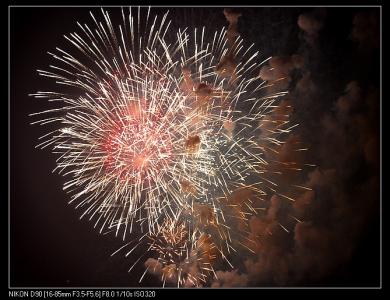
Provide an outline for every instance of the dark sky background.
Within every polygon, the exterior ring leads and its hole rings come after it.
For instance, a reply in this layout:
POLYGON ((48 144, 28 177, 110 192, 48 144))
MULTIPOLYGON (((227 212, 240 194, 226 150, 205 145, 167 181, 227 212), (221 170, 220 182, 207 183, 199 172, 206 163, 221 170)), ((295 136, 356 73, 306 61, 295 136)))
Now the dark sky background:
MULTIPOLYGON (((239 30, 246 42, 254 44, 265 56, 283 56, 288 60, 294 53, 304 57, 305 65, 298 70, 287 70, 291 77, 290 89, 295 110, 293 118, 301 124, 298 131, 303 140, 310 145, 309 159, 319 166, 317 173, 307 175, 316 193, 310 212, 310 239, 296 240, 299 245, 305 244, 305 250, 290 249, 291 257, 285 262, 291 269, 286 272, 277 266, 266 274, 248 271, 246 285, 269 286, 379 286, 379 280, 379 108, 379 8, 262 8, 235 8, 242 13, 239 23, 239 30)), ((64 178, 51 172, 55 166, 55 157, 48 149, 42 150, 35 149, 38 137, 48 132, 48 127, 28 125, 32 120, 27 114, 50 108, 47 102, 27 96, 39 90, 52 90, 56 87, 51 81, 38 76, 36 69, 46 69, 51 61, 46 52, 67 45, 62 35, 77 30, 76 21, 90 22, 89 8, 20 8, 11 8, 10 30, 11 112, 11 183, 10 272, 11 286, 139 286, 138 279, 144 268, 140 265, 131 273, 127 272, 134 257, 110 256, 122 243, 110 235, 100 236, 88 220, 79 220, 79 214, 72 205, 67 204, 69 198, 62 190, 64 178)), ((205 25, 215 30, 227 25, 221 8, 172 8, 170 15, 175 24, 190 26, 205 25)), ((160 282, 150 275, 144 278, 141 286, 161 286, 160 282)), ((264 259, 271 263, 278 258, 270 256, 264 259)), ((113 23, 122 21, 116 20, 114 12, 111 16, 113 23)), ((283 64, 276 68, 287 69, 283 64)), ((160 7, 155 12, 166 11, 160 7)), ((99 15, 98 8, 91 8, 99 15)), ((300 237, 309 235, 307 230, 300 237)))

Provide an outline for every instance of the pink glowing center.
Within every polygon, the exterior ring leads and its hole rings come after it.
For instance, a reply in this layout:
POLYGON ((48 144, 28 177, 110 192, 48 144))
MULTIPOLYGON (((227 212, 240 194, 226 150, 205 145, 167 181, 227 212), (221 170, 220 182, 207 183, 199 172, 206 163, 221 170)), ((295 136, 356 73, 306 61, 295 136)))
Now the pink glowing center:
POLYGON ((105 169, 113 175, 121 180, 132 182, 136 181, 153 180, 167 165, 172 153, 172 143, 166 127, 163 121, 163 114, 159 111, 153 111, 145 104, 136 103, 137 105, 130 105, 125 111, 121 111, 122 118, 111 129, 104 144, 104 150, 106 154, 105 169))

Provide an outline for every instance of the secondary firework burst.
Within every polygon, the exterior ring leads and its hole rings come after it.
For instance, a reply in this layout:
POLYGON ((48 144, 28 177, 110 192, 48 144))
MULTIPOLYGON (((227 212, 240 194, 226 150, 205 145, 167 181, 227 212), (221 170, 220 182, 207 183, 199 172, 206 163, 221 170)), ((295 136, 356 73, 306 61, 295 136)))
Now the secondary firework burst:
POLYGON ((230 264, 228 257, 238 244, 252 251, 247 233, 249 216, 257 214, 261 207, 256 207, 256 199, 264 200, 270 193, 278 193, 277 185, 267 177, 273 171, 267 158, 268 151, 276 152, 283 143, 282 139, 292 128, 285 117, 275 118, 280 99, 286 92, 264 93, 271 86, 259 78, 260 67, 268 60, 260 60, 260 54, 251 47, 245 48, 242 39, 233 32, 234 26, 213 32, 205 28, 197 29, 180 28, 172 35, 167 13, 161 17, 152 15, 150 10, 121 10, 122 21, 120 25, 113 24, 107 11, 102 9, 103 23, 91 13, 93 25, 77 23, 81 31, 64 36, 72 48, 65 50, 59 48, 49 53, 56 62, 48 71, 38 70, 40 75, 54 79, 58 84, 58 91, 42 91, 32 94, 37 98, 43 98, 60 103, 61 107, 31 114, 42 118, 32 123, 41 124, 56 123, 56 129, 41 137, 40 148, 50 147, 58 155, 56 171, 68 178, 63 187, 70 195, 70 201, 83 210, 82 217, 87 216, 103 231, 113 231, 125 240, 144 231, 141 239, 157 257, 154 266, 148 265, 147 270, 158 269, 164 283, 173 279, 179 285, 207 285, 207 277, 215 275, 213 264, 218 257, 230 264))
POLYGON ((145 273, 150 269, 151 273, 159 273, 164 287, 166 282, 176 282, 178 286, 200 286, 207 282, 207 278, 210 273, 215 273, 213 267, 213 263, 217 257, 217 250, 215 244, 213 243, 210 235, 203 232, 196 227, 181 221, 179 223, 172 219, 166 219, 162 225, 159 232, 148 236, 149 250, 157 254, 157 259, 149 259, 147 263, 145 273))

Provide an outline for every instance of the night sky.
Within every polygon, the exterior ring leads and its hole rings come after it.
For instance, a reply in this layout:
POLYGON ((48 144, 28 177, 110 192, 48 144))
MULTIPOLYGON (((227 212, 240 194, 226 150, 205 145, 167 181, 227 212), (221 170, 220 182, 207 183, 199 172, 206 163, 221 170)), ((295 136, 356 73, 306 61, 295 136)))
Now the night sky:
MULTIPOLYGON (((306 212, 309 225, 296 235, 295 244, 286 250, 290 255, 273 255, 281 247, 278 241, 269 246, 270 252, 254 263, 260 270, 240 269, 236 283, 244 280, 244 286, 379 286, 380 247, 379 172, 380 81, 379 8, 348 7, 344 8, 295 8, 272 7, 245 8, 235 7, 242 15, 237 26, 246 43, 255 45, 265 57, 276 56, 285 58, 274 67, 291 77, 289 88, 294 109, 293 121, 300 124, 296 132, 309 147, 308 159, 319 167, 308 172, 304 180, 313 186, 315 194, 306 212), (303 58, 304 64, 297 70, 285 66, 294 53, 303 58), (284 268, 276 262, 285 261, 284 268)), ((139 275, 144 269, 142 265, 133 270, 134 274, 127 272, 134 257, 110 256, 123 243, 111 235, 100 235, 87 220, 79 220, 80 213, 67 203, 70 197, 61 189, 65 179, 53 172, 56 157, 48 149, 40 150, 34 148, 40 136, 49 131, 45 126, 29 125, 33 120, 28 115, 51 107, 46 101, 27 96, 39 90, 52 90, 56 88, 54 82, 38 76, 36 69, 46 69, 52 61, 47 53, 56 47, 65 48, 67 44, 62 35, 77 30, 77 22, 90 22, 89 10, 99 14, 99 8, 45 8, 35 7, 31 8, 13 7, 10 11, 10 73, 11 109, 10 240, 10 284, 15 287, 139 286, 139 275)), ((206 26, 216 30, 227 24, 221 7, 211 8, 170 8, 170 16, 174 21, 173 26, 206 26)), ((159 280, 152 275, 147 275, 140 286, 161 286, 159 280)), ((116 8, 109 8, 113 23, 121 21, 116 8)), ((228 286, 230 276, 218 285, 228 286)), ((155 8, 154 13, 164 12, 165 8, 155 8)))

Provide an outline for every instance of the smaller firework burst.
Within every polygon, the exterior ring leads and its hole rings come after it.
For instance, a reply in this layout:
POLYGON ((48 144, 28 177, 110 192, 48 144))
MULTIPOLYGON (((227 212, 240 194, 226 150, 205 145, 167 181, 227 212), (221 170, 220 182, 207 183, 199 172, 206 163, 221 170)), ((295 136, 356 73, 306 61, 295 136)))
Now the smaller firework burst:
POLYGON ((176 282, 178 286, 199 286, 203 283, 206 283, 209 273, 214 272, 212 265, 213 261, 217 258, 217 253, 216 248, 209 235, 201 232, 197 229, 190 231, 192 224, 187 224, 184 222, 179 222, 172 219, 167 219, 162 225, 158 233, 152 234, 148 236, 149 251, 156 253, 158 258, 152 263, 147 264, 150 272, 160 274, 164 287, 166 282, 176 282))

